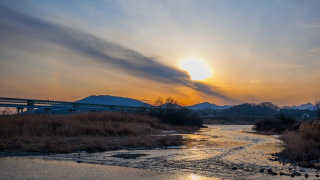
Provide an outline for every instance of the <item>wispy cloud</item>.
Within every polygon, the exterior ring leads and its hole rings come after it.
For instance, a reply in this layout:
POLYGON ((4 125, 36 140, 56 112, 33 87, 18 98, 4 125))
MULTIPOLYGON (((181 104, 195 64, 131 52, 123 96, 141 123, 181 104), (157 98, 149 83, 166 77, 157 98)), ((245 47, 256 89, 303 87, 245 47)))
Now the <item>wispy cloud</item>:
POLYGON ((316 48, 314 48, 307 51, 310 53, 319 53, 320 51, 320 47, 316 48))
POLYGON ((183 85, 200 92, 227 100, 235 103, 236 101, 224 95, 216 88, 203 83, 190 80, 189 75, 184 71, 162 64, 151 58, 143 56, 142 54, 114 43, 105 40, 90 34, 69 27, 58 25, 58 24, 30 16, 2 6, 0 4, 0 41, 2 42, 2 46, 12 41, 24 41, 25 39, 32 40, 32 45, 36 46, 37 41, 42 42, 47 42, 57 44, 65 47, 90 58, 103 65, 113 65, 113 66, 123 70, 132 75, 162 83, 183 85))

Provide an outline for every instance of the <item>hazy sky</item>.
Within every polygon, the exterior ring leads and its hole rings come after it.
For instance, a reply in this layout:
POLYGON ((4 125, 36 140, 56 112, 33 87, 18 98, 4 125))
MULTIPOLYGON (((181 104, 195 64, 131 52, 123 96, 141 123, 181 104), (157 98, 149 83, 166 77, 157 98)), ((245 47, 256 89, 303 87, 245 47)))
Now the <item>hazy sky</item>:
POLYGON ((93 1, 53 0, 28 0, 22 1, 0 0, 0 97, 16 97, 29 98, 64 100, 76 100, 91 95, 111 95, 129 97, 150 102, 161 96, 172 96, 187 104, 199 103, 206 101, 217 104, 238 104, 242 102, 253 102, 270 101, 280 105, 295 105, 320 100, 320 0, 259 1, 261 0, 230 0, 191 0, 160 1, 138 0, 116 1, 100 0, 93 1), (212 69, 213 74, 210 78, 200 81, 191 80, 189 73, 180 68, 181 60, 190 56, 201 58, 212 69))

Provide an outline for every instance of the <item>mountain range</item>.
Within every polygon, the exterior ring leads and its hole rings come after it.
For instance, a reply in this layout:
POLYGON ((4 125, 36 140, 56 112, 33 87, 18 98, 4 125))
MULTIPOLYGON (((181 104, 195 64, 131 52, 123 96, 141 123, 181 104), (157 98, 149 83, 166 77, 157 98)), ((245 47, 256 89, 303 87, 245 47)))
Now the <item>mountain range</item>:
MULTIPOLYGON (((135 99, 123 97, 114 96, 106 95, 93 95, 77 101, 75 102, 82 103, 102 104, 111 105, 130 106, 136 106, 134 107, 145 106, 151 106, 151 105, 135 99)), ((197 104, 189 106, 187 106, 191 109, 196 110, 206 109, 221 110, 226 109, 231 107, 233 106, 220 106, 213 104, 208 103, 210 102, 205 102, 203 103, 197 104)))
MULTIPOLYGON (((135 99, 123 97, 114 96, 106 95, 93 95, 77 101, 76 102, 82 103, 103 104, 110 105, 131 106, 139 107, 140 106, 151 106, 151 105, 135 99)), ((203 103, 195 104, 187 107, 191 108, 189 109, 198 110, 207 109, 218 110, 222 110, 230 108, 231 106, 228 105, 220 106, 212 103, 206 102, 203 103)), ((306 103, 308 104, 304 104, 297 106, 291 106, 291 108, 304 110, 306 109, 310 110, 314 110, 315 106, 310 103, 306 103)))
POLYGON ((231 107, 233 107, 228 105, 221 106, 214 104, 212 104, 208 102, 203 102, 205 103, 201 103, 189 106, 188 107, 193 110, 200 110, 205 109, 220 110, 227 109, 231 107))
POLYGON ((291 106, 291 108, 305 110, 315 110, 316 109, 315 105, 314 105, 310 103, 306 103, 308 104, 302 104, 298 106, 291 106))

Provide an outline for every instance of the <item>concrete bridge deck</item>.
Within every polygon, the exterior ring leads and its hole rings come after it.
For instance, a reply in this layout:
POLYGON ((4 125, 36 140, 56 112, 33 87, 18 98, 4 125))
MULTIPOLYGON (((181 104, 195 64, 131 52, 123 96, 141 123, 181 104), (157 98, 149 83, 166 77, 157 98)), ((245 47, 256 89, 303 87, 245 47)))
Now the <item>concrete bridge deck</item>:
POLYGON ((95 111, 93 110, 102 111, 118 111, 135 112, 142 108, 140 107, 129 106, 107 105, 102 104, 80 103, 75 102, 59 101, 45 100, 33 99, 26 99, 14 98, 0 97, 0 107, 13 107, 17 108, 17 114, 22 113, 24 108, 27 108, 27 113, 31 113, 30 114, 34 113, 34 108, 43 109, 48 113, 51 113, 51 110, 56 109, 66 109, 70 111, 71 112, 78 110, 88 110, 95 111))

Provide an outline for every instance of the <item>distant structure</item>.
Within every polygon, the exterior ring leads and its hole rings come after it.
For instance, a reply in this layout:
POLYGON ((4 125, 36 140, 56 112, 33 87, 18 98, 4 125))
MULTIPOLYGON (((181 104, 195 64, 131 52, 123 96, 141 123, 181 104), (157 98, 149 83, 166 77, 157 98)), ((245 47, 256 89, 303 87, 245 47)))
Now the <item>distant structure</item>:
POLYGON ((305 114, 301 117, 304 119, 307 119, 311 117, 307 114, 305 114))
POLYGON ((33 114, 35 108, 42 109, 48 114, 51 114, 52 109, 59 109, 59 110, 63 109, 67 110, 71 113, 73 113, 77 111, 77 110, 94 111, 110 111, 131 112, 138 112, 140 109, 140 107, 127 106, 111 105, 96 104, 88 103, 77 103, 73 102, 57 101, 44 100, 34 99, 28 99, 12 98, 0 97, 0 107, 7 107, 16 108, 17 110, 17 114, 21 114, 25 108, 27 109, 26 113, 31 114, 33 114))

